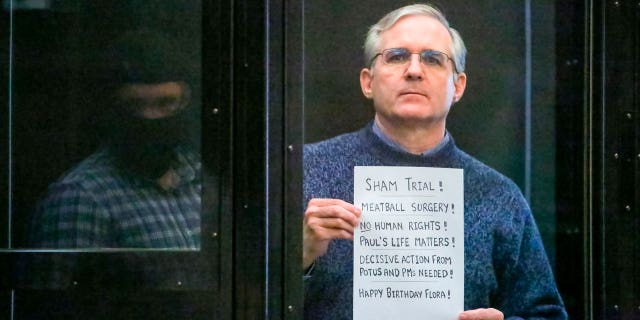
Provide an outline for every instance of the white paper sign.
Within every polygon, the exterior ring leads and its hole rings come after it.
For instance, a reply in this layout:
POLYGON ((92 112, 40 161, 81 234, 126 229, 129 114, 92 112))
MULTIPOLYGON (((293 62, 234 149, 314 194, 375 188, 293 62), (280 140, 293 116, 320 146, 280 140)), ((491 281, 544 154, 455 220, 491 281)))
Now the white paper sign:
POLYGON ((389 319, 454 320, 463 309, 464 299, 464 186, 462 169, 415 167, 370 167, 355 167, 354 184, 354 204, 362 210, 363 214, 354 234, 353 320, 389 319))

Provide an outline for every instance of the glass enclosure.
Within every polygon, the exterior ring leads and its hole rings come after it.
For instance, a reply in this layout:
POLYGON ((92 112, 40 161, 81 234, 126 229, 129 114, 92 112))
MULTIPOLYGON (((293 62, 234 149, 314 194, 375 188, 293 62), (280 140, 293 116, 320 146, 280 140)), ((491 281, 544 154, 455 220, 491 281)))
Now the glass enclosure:
MULTIPOLYGON (((574 100, 567 105, 565 98, 576 96, 555 79, 575 71, 583 57, 572 52, 567 58, 570 62, 567 68, 564 57, 556 56, 554 52, 566 53, 567 39, 556 40, 557 35, 564 36, 568 30, 559 29, 559 16, 574 14, 569 6, 563 6, 552 1, 484 1, 480 2, 449 1, 439 4, 452 26, 461 33, 468 51, 466 66, 467 83, 463 98, 451 107, 446 123, 448 131, 459 148, 510 178, 518 185, 529 203, 542 236, 547 254, 559 280, 558 284, 572 318, 583 318, 582 261, 570 257, 583 257, 581 203, 565 203, 577 193, 567 188, 575 182, 576 176, 565 177, 567 152, 562 146, 582 143, 566 137, 576 128, 573 123, 559 120, 568 116, 566 112, 573 112, 578 120, 582 106, 574 100), (558 158, 558 149, 563 158, 558 158)), ((363 49, 365 37, 369 27, 385 14, 396 8, 414 3, 410 1, 367 1, 365 11, 362 4, 343 1, 305 0, 305 143, 315 142, 360 129, 373 120, 373 103, 363 96, 358 76, 365 65, 363 49)), ((573 88, 582 81, 574 72, 573 88)))
MULTIPOLYGON (((387 12, 414 1, 371 0, 364 2, 335 0, 265 1, 231 0, 128 0, 106 1, 64 0, 0 0, 0 208, 0 319, 136 318, 235 319, 301 319, 303 306, 302 239, 303 198, 303 145, 361 129, 373 120, 373 105, 362 93, 359 78, 364 62, 363 45, 368 28, 387 12)), ((438 3, 453 26, 461 33, 467 47, 466 90, 460 102, 453 105, 447 119, 447 131, 459 148, 506 176, 518 186, 532 210, 563 299, 571 319, 636 319, 640 313, 638 235, 630 236, 638 226, 639 144, 638 89, 640 10, 628 1, 454 1, 438 3)))
POLYGON ((5 237, 7 248, 149 248, 200 249, 201 162, 200 158, 201 26, 202 7, 198 1, 186 3, 165 1, 157 5, 131 1, 102 3, 79 1, 4 1, 4 9, 13 6, 9 32, 10 68, 9 140, 10 188, 9 234, 5 237))
POLYGON ((219 44, 226 20, 219 18, 219 5, 201 1, 35 1, 3 0, 0 19, 2 132, 2 204, 0 240, 3 257, 2 298, 8 297, 11 304, 1 310, 2 319, 67 318, 182 318, 217 318, 225 309, 226 297, 229 279, 221 280, 222 270, 231 259, 221 257, 219 234, 228 230, 220 227, 220 179, 224 170, 215 154, 204 160, 202 145, 224 151, 229 143, 224 141, 229 125, 219 126, 213 118, 203 125, 202 105, 226 99, 218 88, 203 95, 203 86, 223 82, 227 69, 214 69, 203 77, 203 54, 209 52, 212 59, 223 59, 227 54, 219 44), (213 31, 202 32, 204 23, 213 31), (203 139, 204 129, 212 135, 203 139))

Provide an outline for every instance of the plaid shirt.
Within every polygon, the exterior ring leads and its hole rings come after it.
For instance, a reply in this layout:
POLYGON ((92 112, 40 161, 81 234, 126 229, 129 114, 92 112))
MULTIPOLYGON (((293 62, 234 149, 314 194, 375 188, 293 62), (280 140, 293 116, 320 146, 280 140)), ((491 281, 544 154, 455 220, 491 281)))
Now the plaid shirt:
POLYGON ((200 245, 201 163, 198 155, 192 152, 179 152, 179 165, 174 166, 181 182, 174 189, 164 190, 154 181, 122 171, 115 166, 114 156, 109 148, 103 148, 83 161, 48 188, 47 195, 38 205, 30 232, 30 246, 37 248, 165 248, 198 249, 200 245))

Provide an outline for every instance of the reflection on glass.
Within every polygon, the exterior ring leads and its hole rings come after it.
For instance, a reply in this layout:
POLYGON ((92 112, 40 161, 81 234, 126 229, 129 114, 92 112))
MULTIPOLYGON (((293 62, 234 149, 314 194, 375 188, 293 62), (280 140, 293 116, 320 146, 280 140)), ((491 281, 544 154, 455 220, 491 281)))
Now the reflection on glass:
MULTIPOLYGON (((200 43, 199 4, 172 2, 118 1, 107 4, 70 1, 61 1, 44 8, 49 14, 15 12, 16 29, 15 79, 41 78, 58 84, 35 87, 16 81, 13 96, 21 96, 30 91, 51 102, 50 108, 60 107, 57 112, 43 111, 41 116, 49 116, 64 123, 53 127, 65 133, 60 138, 66 139, 59 149, 54 142, 45 156, 52 162, 58 160, 66 165, 54 164, 47 173, 45 167, 26 168, 30 162, 14 160, 18 175, 30 169, 54 177, 46 182, 36 196, 21 191, 20 182, 16 182, 19 199, 14 197, 17 209, 28 213, 14 224, 19 245, 31 248, 113 248, 198 249, 200 245, 201 182, 199 93, 200 89, 199 48, 200 43), (62 35, 66 45, 43 46, 42 52, 20 56, 21 47, 32 50, 29 38, 40 38, 48 45, 47 36, 55 38, 62 35), (26 59, 42 57, 54 63, 45 67, 40 74, 29 69, 35 62, 26 59), (36 19, 35 14, 51 23, 49 30, 26 27, 36 19), (56 101, 63 90, 66 100, 56 101)), ((14 124, 24 124, 26 118, 19 109, 39 111, 45 105, 30 105, 30 98, 18 98, 14 104, 14 124)), ((24 134, 14 126, 17 146, 51 138, 51 133, 43 132, 24 134)))
POLYGON ((106 86, 114 92, 106 95, 113 100, 106 116, 105 142, 102 147, 50 186, 44 199, 38 206, 30 236, 34 247, 74 248, 79 247, 187 248, 194 249, 199 247, 200 165, 191 131, 197 122, 190 109, 190 92, 179 49, 170 39, 155 31, 144 30, 127 33, 108 49, 114 83, 106 86))

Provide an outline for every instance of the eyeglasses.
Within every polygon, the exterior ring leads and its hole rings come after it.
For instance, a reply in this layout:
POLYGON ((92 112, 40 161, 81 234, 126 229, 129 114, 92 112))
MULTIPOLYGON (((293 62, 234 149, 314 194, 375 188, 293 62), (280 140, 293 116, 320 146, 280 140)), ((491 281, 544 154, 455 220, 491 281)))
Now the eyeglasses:
POLYGON ((376 54, 370 61, 369 65, 371 65, 378 56, 381 56, 384 63, 388 65, 403 65, 409 62, 413 54, 418 54, 423 65, 433 68, 445 69, 447 61, 450 59, 453 63, 454 72, 457 73, 457 70, 454 60, 444 53, 436 50, 429 49, 418 52, 412 52, 405 48, 391 48, 383 50, 382 52, 376 54))

